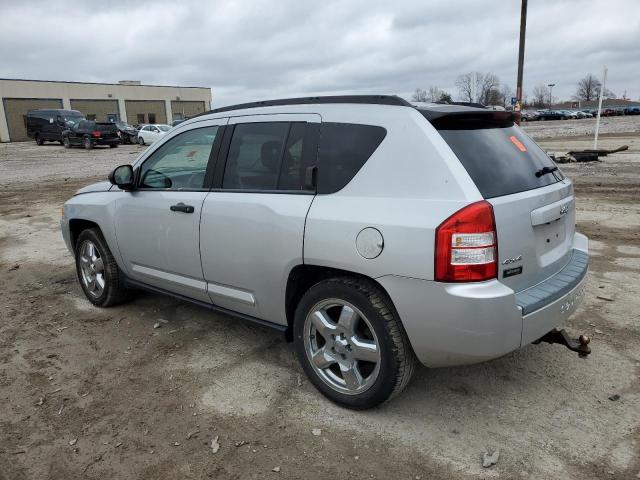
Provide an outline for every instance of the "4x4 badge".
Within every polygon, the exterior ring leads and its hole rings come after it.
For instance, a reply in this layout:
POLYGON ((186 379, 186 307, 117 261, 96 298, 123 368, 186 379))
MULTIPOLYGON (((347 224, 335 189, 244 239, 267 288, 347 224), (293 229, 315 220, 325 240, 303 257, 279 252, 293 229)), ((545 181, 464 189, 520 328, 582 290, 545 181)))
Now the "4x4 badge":
POLYGON ((564 204, 560 209, 560 215, 564 215, 568 213, 569 209, 569 204, 564 204))
POLYGON ((522 260, 522 255, 518 255, 517 257, 512 258, 508 258, 502 261, 502 265, 507 265, 515 263, 522 260))

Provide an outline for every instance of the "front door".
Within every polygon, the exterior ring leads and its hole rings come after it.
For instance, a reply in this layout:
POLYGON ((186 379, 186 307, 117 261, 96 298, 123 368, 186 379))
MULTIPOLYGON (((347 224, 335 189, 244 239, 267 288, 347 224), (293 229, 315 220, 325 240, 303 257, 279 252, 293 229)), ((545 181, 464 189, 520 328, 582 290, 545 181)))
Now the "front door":
POLYGON ((317 152, 317 134, 321 116, 312 114, 279 114, 230 118, 214 177, 214 188, 204 201, 201 224, 201 252, 204 277, 211 301, 220 306, 269 321, 285 324, 285 287, 290 270, 302 262, 305 219, 315 193, 304 184, 306 167, 315 163, 317 152))
POLYGON ((118 245, 127 274, 131 278, 152 286, 202 301, 209 301, 201 267, 199 230, 202 205, 209 190, 205 180, 207 169, 212 160, 213 145, 226 119, 201 122, 197 128, 163 138, 137 168, 137 186, 135 190, 119 199, 116 204, 115 223, 118 245))

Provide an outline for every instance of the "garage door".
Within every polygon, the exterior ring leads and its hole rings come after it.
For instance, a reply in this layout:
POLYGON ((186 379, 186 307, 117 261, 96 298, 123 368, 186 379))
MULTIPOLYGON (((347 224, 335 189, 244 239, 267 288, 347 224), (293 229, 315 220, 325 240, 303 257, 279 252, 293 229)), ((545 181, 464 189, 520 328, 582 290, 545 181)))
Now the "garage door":
POLYGON ((132 125, 137 125, 147 123, 167 124, 167 118, 165 106, 165 102, 162 100, 126 100, 125 105, 127 116, 127 122, 132 125))
POLYGON ((204 112, 205 110, 205 101, 172 101, 171 104, 172 115, 174 120, 189 118, 204 112))
POLYGON ((73 110, 77 110, 84 114, 89 120, 96 120, 100 122, 105 122, 108 120, 108 116, 114 114, 118 115, 119 112, 117 100, 91 100, 71 99, 70 103, 73 110))
POLYGON ((28 140, 24 116, 28 111, 33 109, 54 108, 62 108, 62 99, 32 99, 10 98, 3 98, 3 103, 7 121, 10 141, 24 141, 28 140))

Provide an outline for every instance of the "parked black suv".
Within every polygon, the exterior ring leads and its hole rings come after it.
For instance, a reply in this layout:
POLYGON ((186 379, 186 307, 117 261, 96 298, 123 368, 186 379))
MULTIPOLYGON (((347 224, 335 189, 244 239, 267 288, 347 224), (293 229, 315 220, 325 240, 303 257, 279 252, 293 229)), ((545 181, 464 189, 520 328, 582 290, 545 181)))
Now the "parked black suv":
POLYGON ((42 145, 46 141, 56 141, 63 144, 62 132, 67 128, 66 122, 71 121, 77 122, 85 118, 81 112, 75 110, 53 109, 38 109, 28 111, 26 115, 27 136, 34 139, 38 145, 42 145))
POLYGON ((120 138, 118 134, 118 127, 113 123, 103 123, 92 121, 82 119, 78 121, 71 119, 66 122, 66 128, 62 133, 63 145, 67 148, 74 146, 82 146, 86 149, 91 149, 96 145, 108 145, 112 148, 117 147, 120 143, 120 138))

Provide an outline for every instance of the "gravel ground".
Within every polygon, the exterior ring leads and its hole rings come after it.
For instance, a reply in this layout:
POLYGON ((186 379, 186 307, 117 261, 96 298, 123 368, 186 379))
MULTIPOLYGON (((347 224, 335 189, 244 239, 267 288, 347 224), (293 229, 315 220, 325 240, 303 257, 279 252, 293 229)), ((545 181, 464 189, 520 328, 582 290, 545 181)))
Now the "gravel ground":
MULTIPOLYGON (((406 391, 390 403, 368 412, 350 412, 327 402, 305 379, 291 347, 276 333, 172 299, 141 293, 129 304, 105 310, 93 308, 84 298, 75 278, 72 258, 63 245, 58 226, 60 204, 79 187, 104 176, 114 166, 131 161, 142 147, 67 151, 58 146, 37 147, 34 143, 0 144, 0 470, 0 479, 143 478, 366 478, 429 479, 524 478, 547 479, 640 479, 640 168, 640 134, 620 134, 616 131, 603 136, 603 148, 629 144, 629 151, 610 156, 595 164, 562 164, 562 170, 576 182, 578 229, 590 237, 591 263, 585 306, 570 320, 570 330, 592 335, 593 354, 585 360, 557 345, 530 346, 494 361, 467 367, 429 370, 420 367, 406 391), (496 448, 501 452, 496 467, 482 469, 482 453, 496 448), (216 453, 210 448, 213 438, 221 445, 216 453), (160 319, 166 320, 159 329, 152 328, 160 319)), ((591 139, 574 137, 542 140, 543 148, 556 151, 590 147, 591 139)), ((569 125, 587 120, 526 125, 528 131, 539 138, 551 135, 554 127, 565 136, 569 125)), ((640 117, 617 117, 607 121, 638 132, 640 117)))

